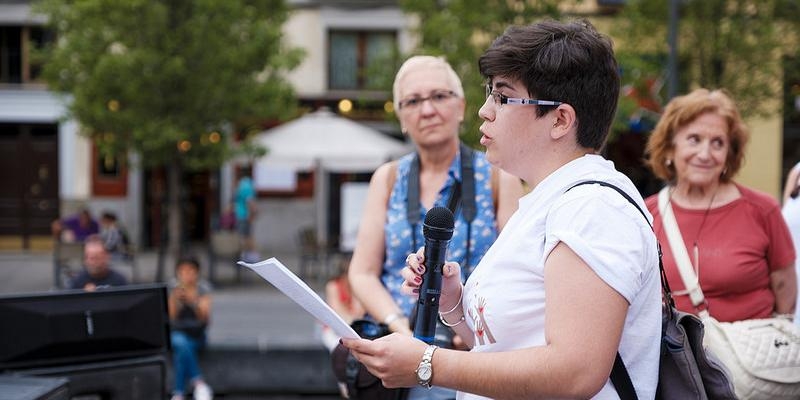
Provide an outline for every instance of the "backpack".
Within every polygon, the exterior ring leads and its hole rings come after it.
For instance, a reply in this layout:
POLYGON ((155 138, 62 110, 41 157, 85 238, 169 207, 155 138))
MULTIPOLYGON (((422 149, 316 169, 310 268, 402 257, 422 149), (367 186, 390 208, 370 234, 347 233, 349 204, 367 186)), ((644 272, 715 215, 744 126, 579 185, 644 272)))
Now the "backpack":
MULTIPOLYGON (((655 399, 674 400, 699 400, 736 399, 730 374, 714 355, 703 347, 704 326, 700 319, 694 315, 676 310, 672 295, 663 266, 661 247, 658 243, 659 266, 662 288, 663 303, 662 308, 662 326, 658 384, 655 399)), ((610 378, 621 400, 636 400, 637 396, 621 355, 617 352, 610 378)), ((601 181, 590 180, 577 183, 568 189, 587 184, 598 184, 615 190, 635 206, 652 227, 644 212, 628 194, 613 184, 601 181)))

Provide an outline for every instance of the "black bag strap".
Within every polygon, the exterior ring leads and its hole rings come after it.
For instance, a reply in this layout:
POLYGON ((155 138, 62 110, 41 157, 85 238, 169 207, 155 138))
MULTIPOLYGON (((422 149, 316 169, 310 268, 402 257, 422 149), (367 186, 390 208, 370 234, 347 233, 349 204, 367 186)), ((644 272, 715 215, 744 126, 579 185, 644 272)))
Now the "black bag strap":
POLYGON ((347 391, 349 398, 356 399, 359 397, 359 391, 357 383, 358 376, 360 367, 360 363, 355 358, 350 351, 348 351, 345 364, 345 374, 346 378, 345 383, 347 387, 347 391))
MULTIPOLYGON (((461 182, 456 181, 448 202, 448 208, 456 216, 460 204, 460 207, 467 223, 465 268, 469 268, 471 232, 471 224, 477 213, 477 209, 475 201, 475 187, 473 157, 473 150, 462 142, 460 146, 461 182)), ((419 178, 420 164, 419 155, 415 153, 411 163, 407 179, 407 201, 406 205, 407 219, 412 228, 412 250, 417 251, 417 231, 416 227, 420 220, 420 193, 419 178)))
POLYGON ((477 213, 475 201, 475 187, 473 161, 473 150, 463 143, 460 144, 461 158, 462 193, 462 211, 465 218, 468 222, 473 221, 477 213))
MULTIPOLYGON (((618 351, 610 374, 610 378, 621 400, 636 400, 638 399, 629 374, 618 351)), ((635 206, 637 210, 641 213, 651 228, 653 228, 645 213, 639 205, 628 194, 618 187, 612 184, 603 181, 591 180, 576 183, 567 190, 568 191, 577 186, 588 184, 596 184, 613 189, 623 196, 629 202, 635 206)), ((662 260, 662 253, 660 245, 657 243, 658 247, 659 265, 661 277, 662 290, 662 294, 668 306, 674 307, 674 301, 672 298, 670 289, 667 282, 662 260)))
POLYGON ((473 267, 470 263, 471 249, 471 224, 477 213, 477 209, 475 199, 475 185, 473 161, 473 150, 462 142, 460 146, 461 156, 461 164, 462 188, 460 196, 462 212, 467 223, 467 230, 465 250, 465 256, 463 265, 465 273, 470 272, 473 267))
MULTIPOLYGON (((675 308, 675 305, 670 286, 669 285, 663 265, 662 256, 663 256, 662 249, 659 242, 657 242, 657 248, 659 260, 660 279, 662 287, 662 296, 666 307, 671 308, 675 308)), ((603 181, 590 180, 588 181, 579 182, 566 190, 568 191, 577 186, 588 184, 595 184, 614 189, 624 197, 632 204, 633 204, 643 216, 652 230, 653 226, 647 218, 645 213, 629 195, 621 189, 614 185, 603 181)), ((668 313, 670 318, 672 318, 672 313, 668 313)))
POLYGON ((415 152, 412 160, 407 178, 407 199, 406 209, 407 213, 406 217, 408 222, 411 227, 412 241, 412 250, 413 252, 417 251, 416 227, 419 222, 420 216, 420 191, 419 178, 420 164, 419 155, 415 152))

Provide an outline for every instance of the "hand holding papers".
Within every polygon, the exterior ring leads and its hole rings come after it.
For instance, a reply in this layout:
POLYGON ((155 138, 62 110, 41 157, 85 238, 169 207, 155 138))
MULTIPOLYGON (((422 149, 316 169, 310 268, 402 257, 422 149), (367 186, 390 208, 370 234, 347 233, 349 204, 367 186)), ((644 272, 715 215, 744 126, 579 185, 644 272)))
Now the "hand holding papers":
POLYGON ((263 278, 268 281, 303 308, 314 317, 328 326, 338 335, 344 338, 359 338, 358 334, 321 298, 300 279, 287 268, 278 260, 274 257, 257 263, 252 264, 241 261, 237 264, 251 269, 263 278))

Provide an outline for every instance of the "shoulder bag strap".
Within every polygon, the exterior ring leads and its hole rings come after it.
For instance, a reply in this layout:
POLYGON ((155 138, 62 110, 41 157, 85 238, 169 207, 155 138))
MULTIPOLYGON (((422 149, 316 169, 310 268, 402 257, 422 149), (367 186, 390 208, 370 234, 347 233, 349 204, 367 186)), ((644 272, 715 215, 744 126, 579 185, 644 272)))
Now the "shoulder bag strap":
MULTIPOLYGON (((621 400, 636 400, 638 399, 629 374, 618 351, 609 377, 621 400)), ((631 196, 618 187, 612 184, 602 181, 590 180, 577 183, 568 189, 567 191, 577 186, 588 184, 596 184, 613 189, 625 198, 629 202, 636 207, 643 216, 652 230, 652 226, 643 209, 635 202, 631 196)), ((665 301, 668 306, 674 306, 674 302, 671 295, 671 291, 667 282, 662 261, 662 253, 660 244, 658 244, 659 267, 661 276, 662 290, 662 295, 665 301)))
POLYGON ((676 221, 671 205, 669 203, 669 191, 668 187, 664 187, 659 193, 658 198, 659 211, 662 218, 662 223, 679 272, 693 305, 697 307, 705 303, 704 295, 700 287, 698 278, 694 271, 679 228, 676 221))
MULTIPOLYGON (((455 182, 451 195, 448 201, 448 208, 455 215, 460 204, 467 224, 466 255, 465 260, 469 261, 470 250, 469 246, 471 229, 471 222, 476 216, 474 169, 473 164, 473 150, 464 144, 460 142, 461 182, 455 182)), ((420 220, 420 197, 419 174, 420 165, 419 156, 415 153, 410 165, 407 181, 407 220, 412 227, 413 250, 417 248, 416 229, 414 229, 420 220)))
MULTIPOLYGON (((462 142, 460 145, 461 169, 461 206, 467 227, 467 231, 465 243, 465 256, 463 266, 463 277, 467 277, 473 268, 470 264, 471 248, 471 224, 477 213, 475 198, 475 185, 473 161, 473 150, 462 142)), ((450 210, 455 214, 455 209, 450 210)))
POLYGON ((412 251, 416 251, 418 247, 417 245, 416 226, 420 219, 420 187, 419 182, 420 164, 419 155, 415 152, 411 162, 409 172, 407 178, 407 202, 406 206, 407 214, 407 221, 411 227, 412 243, 412 251))
POLYGON ((475 218, 477 211, 475 201, 475 185, 474 178, 473 155, 473 150, 462 142, 460 145, 462 191, 461 195, 462 203, 462 211, 466 221, 470 222, 475 218))

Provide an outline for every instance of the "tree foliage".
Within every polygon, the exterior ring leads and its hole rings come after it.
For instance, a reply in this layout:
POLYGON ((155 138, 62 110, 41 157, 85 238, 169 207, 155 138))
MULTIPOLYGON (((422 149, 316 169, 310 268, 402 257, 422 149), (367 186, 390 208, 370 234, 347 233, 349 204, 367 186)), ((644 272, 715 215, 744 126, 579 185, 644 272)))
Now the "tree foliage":
POLYGON ((416 16, 420 22, 418 29, 421 42, 416 51, 420 54, 441 55, 445 57, 462 80, 467 104, 466 115, 462 128, 462 137, 466 143, 476 144, 481 136, 478 130, 480 121, 476 113, 485 100, 484 81, 478 71, 477 60, 494 39, 512 24, 527 24, 547 17, 556 18, 560 15, 557 7, 560 2, 556 0, 527 1, 493 0, 400 0, 400 4, 405 12, 416 16))
MULTIPOLYGON (((167 178, 167 206, 169 253, 176 257, 181 250, 182 224, 181 190, 183 170, 215 168, 238 153, 263 154, 264 150, 250 145, 247 140, 236 142, 234 136, 257 127, 257 123, 269 119, 292 118, 296 104, 292 88, 282 75, 298 64, 302 55, 299 50, 285 48, 281 28, 288 15, 285 0, 39 0, 36 11, 46 16, 57 40, 40 54, 44 67, 43 75, 52 90, 69 95, 68 108, 71 116, 78 121, 83 134, 91 138, 104 155, 138 154, 142 167, 165 167, 167 178)), ((164 258, 159 256, 157 279, 163 278, 164 258)))
MULTIPOLYGON (((159 166, 176 164, 182 168, 196 169, 218 166, 234 154, 231 137, 235 127, 243 129, 256 120, 293 117, 294 96, 290 86, 281 75, 298 64, 301 53, 283 46, 281 27, 288 14, 283 0, 125 0, 41 0, 36 9, 47 17, 58 39, 41 56, 45 63, 44 76, 51 89, 70 95, 69 112, 82 126, 82 132, 92 138, 103 152, 121 154, 131 151, 139 153, 144 166, 159 166)), ((236 146, 240 150, 253 148, 236 146)))
MULTIPOLYGON (((619 16, 614 35, 623 39, 618 41, 629 74, 622 76, 629 84, 648 76, 666 78, 666 57, 669 51, 667 39, 669 1, 678 1, 680 17, 678 27, 679 77, 678 93, 684 93, 694 87, 724 88, 731 92, 743 113, 751 116, 775 113, 774 103, 767 100, 781 98, 782 56, 795 54, 798 48, 797 31, 800 15, 796 1, 778 0, 697 0, 689 1, 667 0, 637 0, 628 2, 619 16)), ((661 99, 667 95, 662 92, 661 99)))

